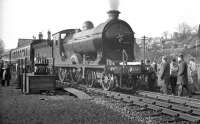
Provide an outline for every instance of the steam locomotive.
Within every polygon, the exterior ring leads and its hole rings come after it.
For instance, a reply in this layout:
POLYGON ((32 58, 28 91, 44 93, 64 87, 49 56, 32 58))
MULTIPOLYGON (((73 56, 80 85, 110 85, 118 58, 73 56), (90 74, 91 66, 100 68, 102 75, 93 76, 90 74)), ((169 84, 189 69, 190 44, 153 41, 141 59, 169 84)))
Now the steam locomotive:
POLYGON ((141 65, 137 63, 133 64, 134 58, 134 41, 135 43, 134 33, 132 29, 128 23, 118 18, 120 12, 116 10, 110 10, 108 13, 109 17, 107 21, 101 24, 94 28, 92 22, 86 21, 83 25, 83 30, 73 29, 66 30, 53 34, 53 42, 55 65, 55 69, 60 81, 64 82, 68 80, 79 82, 77 81, 82 81, 83 78, 88 85, 88 86, 92 87, 99 84, 105 90, 111 90, 117 87, 128 87, 132 88, 138 79, 139 75, 141 75, 141 65))
MULTIPOLYGON (((132 29, 128 23, 118 18, 120 12, 117 10, 110 10, 108 13, 109 17, 107 21, 94 27, 91 21, 86 21, 83 25, 83 29, 69 29, 58 32, 52 35, 54 40, 35 40, 30 44, 30 48, 26 51, 31 64, 29 65, 34 65, 34 61, 36 57, 40 56, 42 57, 51 58, 54 74, 56 74, 60 82, 60 83, 69 82, 84 82, 90 87, 99 85, 105 90, 111 90, 118 87, 134 88, 137 83, 140 79, 142 72, 142 65, 139 63, 133 62, 135 58, 134 53, 134 46, 135 40, 134 33, 132 29)), ((12 54, 10 58, 14 57, 17 52, 9 52, 12 54)))

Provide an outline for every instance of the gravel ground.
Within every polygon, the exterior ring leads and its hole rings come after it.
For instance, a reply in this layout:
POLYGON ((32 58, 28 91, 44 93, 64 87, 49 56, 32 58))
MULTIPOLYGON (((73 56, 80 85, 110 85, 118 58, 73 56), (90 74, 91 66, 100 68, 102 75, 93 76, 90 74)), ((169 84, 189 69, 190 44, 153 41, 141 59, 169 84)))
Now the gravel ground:
POLYGON ((115 111, 111 108, 100 105, 90 101, 78 99, 65 93, 59 93, 53 96, 43 95, 37 94, 31 95, 27 95, 21 94, 20 90, 16 89, 12 87, 0 87, 0 124, 137 124, 138 122, 129 119, 128 117, 124 116, 119 112, 115 111))
POLYGON ((133 106, 127 103, 125 103, 121 101, 112 99, 113 98, 107 98, 99 96, 95 96, 95 97, 92 101, 97 104, 99 104, 107 107, 108 108, 120 113, 125 117, 129 118, 131 120, 136 120, 141 124, 159 124, 155 120, 154 122, 152 118, 153 117, 147 116, 153 112, 151 110, 147 110, 138 106, 133 106))
POLYGON ((180 124, 192 124, 192 123, 181 120, 174 121, 175 118, 171 117, 171 116, 159 113, 149 109, 143 108, 139 106, 134 105, 127 103, 124 102, 119 100, 116 100, 112 98, 107 97, 101 94, 95 93, 93 93, 89 91, 88 92, 92 97, 93 95, 93 99, 92 101, 97 104, 99 104, 115 111, 121 113, 122 116, 125 117, 126 117, 131 120, 137 120, 139 123, 144 124, 180 124))

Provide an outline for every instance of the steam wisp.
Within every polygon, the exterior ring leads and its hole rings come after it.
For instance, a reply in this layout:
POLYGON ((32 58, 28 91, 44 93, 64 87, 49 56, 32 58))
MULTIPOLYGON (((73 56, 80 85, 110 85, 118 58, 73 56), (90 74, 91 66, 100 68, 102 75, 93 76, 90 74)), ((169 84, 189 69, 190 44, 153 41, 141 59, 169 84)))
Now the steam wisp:
POLYGON ((111 10, 118 10, 119 4, 119 0, 109 0, 111 10))

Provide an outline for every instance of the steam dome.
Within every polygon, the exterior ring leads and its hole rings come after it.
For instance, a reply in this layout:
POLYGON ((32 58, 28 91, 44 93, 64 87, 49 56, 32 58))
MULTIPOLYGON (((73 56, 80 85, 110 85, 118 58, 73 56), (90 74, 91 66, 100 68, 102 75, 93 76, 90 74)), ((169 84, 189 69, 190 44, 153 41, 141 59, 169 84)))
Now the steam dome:
POLYGON ((85 21, 82 26, 82 29, 85 30, 92 29, 94 26, 92 22, 90 21, 85 21))

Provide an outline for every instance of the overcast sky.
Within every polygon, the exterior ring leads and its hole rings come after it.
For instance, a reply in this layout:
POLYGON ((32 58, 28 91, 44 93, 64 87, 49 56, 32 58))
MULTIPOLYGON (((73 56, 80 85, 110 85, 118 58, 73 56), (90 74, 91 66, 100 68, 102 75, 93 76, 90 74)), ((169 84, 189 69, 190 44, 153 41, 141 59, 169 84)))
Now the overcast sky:
MULTIPOLYGON (((82 23, 87 20, 91 20, 95 26, 103 22, 108 18, 106 13, 110 8, 108 0, 0 0, 0 36, 4 41, 7 48, 16 48, 18 38, 32 38, 33 35, 37 36, 38 32, 43 32, 45 38, 48 30, 54 33, 64 29, 71 28, 81 28, 82 23)), ((198 25, 200 22, 200 13, 199 0, 120 0, 119 11, 121 11, 120 18, 128 22, 131 26, 135 33, 138 38, 144 35, 151 37, 160 36, 164 31, 168 31, 172 32, 176 30, 179 23, 185 22, 192 26, 198 25)))

